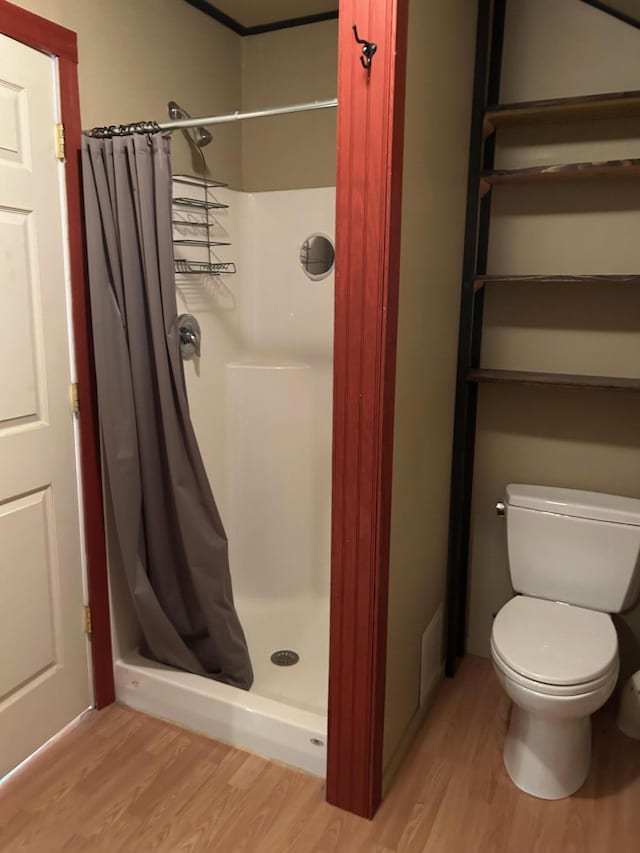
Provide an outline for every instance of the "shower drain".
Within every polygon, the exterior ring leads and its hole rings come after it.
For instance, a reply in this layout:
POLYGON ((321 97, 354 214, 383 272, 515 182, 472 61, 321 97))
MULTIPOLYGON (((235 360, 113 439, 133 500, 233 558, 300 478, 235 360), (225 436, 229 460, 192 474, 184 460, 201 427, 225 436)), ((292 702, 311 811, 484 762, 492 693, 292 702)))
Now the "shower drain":
POLYGON ((271 656, 271 662, 278 666, 291 666, 295 664, 299 661, 299 655, 295 651, 287 649, 282 649, 274 652, 271 656))

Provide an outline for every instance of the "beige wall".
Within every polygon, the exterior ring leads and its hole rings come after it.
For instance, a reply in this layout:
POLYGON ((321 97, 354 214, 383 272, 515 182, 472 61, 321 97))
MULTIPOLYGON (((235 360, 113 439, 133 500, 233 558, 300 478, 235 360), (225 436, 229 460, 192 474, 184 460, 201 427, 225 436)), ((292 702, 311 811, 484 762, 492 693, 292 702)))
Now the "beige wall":
MULTIPOLYGON (((145 119, 166 120, 168 100, 175 100, 195 116, 336 97, 337 85, 337 21, 333 21, 243 38, 180 0, 18 0, 16 4, 76 31, 79 39, 81 111, 84 127, 145 119)), ((213 143, 205 149, 210 174, 234 187, 252 191, 330 186, 335 184, 336 110, 215 127, 213 143)), ((201 172, 201 160, 194 159, 182 134, 173 134, 173 172, 201 172)))
MULTIPOLYGON (((146 119, 167 120, 167 101, 176 100, 194 115, 233 111, 241 105, 241 40, 237 35, 183 2, 175 0, 26 0, 19 0, 18 5, 76 31, 79 44, 79 73, 82 119, 84 127, 146 119)), ((214 142, 206 149, 211 171, 236 187, 241 183, 240 131, 237 126, 216 128, 214 142)), ((174 171, 193 171, 188 147, 181 134, 173 134, 174 171)))
MULTIPOLYGON (((242 42, 243 110, 335 98, 337 91, 337 20, 243 38, 242 42)), ((246 191, 334 186, 336 165, 336 109, 244 122, 242 128, 242 153, 243 187, 246 191)))
POLYGON ((462 255, 475 32, 475 19, 466 0, 442 3, 437 0, 412 0, 410 7, 405 143, 400 299, 397 362, 386 698, 384 746, 385 768, 403 748, 403 739, 419 707, 421 636, 444 599, 447 550, 448 507, 460 283, 462 255))
MULTIPOLYGON (((480 392, 473 506, 470 610, 468 649, 488 656, 492 616, 512 594, 505 551, 503 522, 493 510, 508 481, 552 484, 640 497, 640 396, 628 393, 504 387, 483 387, 480 392)), ((640 288, 605 285, 502 285, 487 289, 482 364, 488 367, 630 376, 640 376, 640 288)), ((636 181, 596 183, 494 189, 489 271, 493 273, 636 273, 640 267, 640 206, 636 181)), ((576 0, 509 0, 501 100, 510 101, 637 88, 640 77, 640 32, 576 0)), ((497 166, 510 166, 640 156, 639 122, 601 123, 591 133, 584 123, 498 135, 497 166)), ((640 664, 640 608, 618 620, 623 648, 623 668, 640 664)))

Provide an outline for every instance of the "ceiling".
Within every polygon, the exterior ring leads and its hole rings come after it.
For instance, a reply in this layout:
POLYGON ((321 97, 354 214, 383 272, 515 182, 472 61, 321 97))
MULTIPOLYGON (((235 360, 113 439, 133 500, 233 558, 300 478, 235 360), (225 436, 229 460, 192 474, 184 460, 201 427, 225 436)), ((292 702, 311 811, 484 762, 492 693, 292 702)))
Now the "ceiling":
POLYGON ((232 19, 245 28, 250 28, 267 25, 282 21, 338 11, 338 0, 210 0, 205 0, 202 4, 212 7, 232 19))

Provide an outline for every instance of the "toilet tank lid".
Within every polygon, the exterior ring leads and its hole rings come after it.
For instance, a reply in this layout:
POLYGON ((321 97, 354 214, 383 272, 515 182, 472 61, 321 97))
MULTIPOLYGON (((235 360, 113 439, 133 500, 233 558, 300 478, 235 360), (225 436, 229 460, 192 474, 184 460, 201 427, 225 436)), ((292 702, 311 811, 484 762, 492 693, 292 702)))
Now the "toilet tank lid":
POLYGON ((600 493, 563 488, 521 484, 509 484, 506 488, 506 501, 509 506, 519 507, 562 515, 594 520, 614 522, 640 526, 640 500, 636 499, 600 493))

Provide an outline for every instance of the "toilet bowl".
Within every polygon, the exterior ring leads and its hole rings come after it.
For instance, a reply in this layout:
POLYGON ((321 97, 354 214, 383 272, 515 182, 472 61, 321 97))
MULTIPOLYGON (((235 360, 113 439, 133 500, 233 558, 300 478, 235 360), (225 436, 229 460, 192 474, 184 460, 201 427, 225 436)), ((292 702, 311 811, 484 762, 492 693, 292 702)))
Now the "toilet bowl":
POLYGON ((591 753, 591 715, 605 703, 615 687, 619 673, 618 640, 610 614, 627 609, 637 600, 640 583, 640 500, 588 492, 539 486, 509 485, 498 512, 506 517, 509 567, 515 595, 496 615, 491 633, 491 651, 495 673, 513 705, 504 746, 504 764, 514 784, 527 793, 545 799, 559 799, 577 792, 588 775, 591 753))
POLYGON ((590 716, 604 704, 614 689, 619 672, 617 638, 612 621, 608 615, 559 603, 518 596, 502 608, 495 621, 491 641, 491 647, 494 669, 503 688, 514 704, 504 747, 504 762, 512 781, 523 791, 544 799, 557 799, 569 796, 582 786, 588 773, 591 753, 591 731, 590 716))

